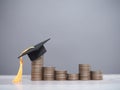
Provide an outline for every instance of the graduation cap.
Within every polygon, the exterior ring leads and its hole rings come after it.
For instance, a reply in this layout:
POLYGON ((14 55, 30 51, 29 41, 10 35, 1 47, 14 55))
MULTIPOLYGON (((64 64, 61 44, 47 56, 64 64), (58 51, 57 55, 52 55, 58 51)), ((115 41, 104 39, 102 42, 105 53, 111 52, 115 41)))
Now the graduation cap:
POLYGON ((47 51, 44 46, 45 43, 50 40, 50 38, 46 40, 41 42, 38 44, 34 46, 28 48, 23 51, 18 58, 19 58, 27 54, 29 57, 31 61, 33 61, 40 57, 41 56, 47 51))

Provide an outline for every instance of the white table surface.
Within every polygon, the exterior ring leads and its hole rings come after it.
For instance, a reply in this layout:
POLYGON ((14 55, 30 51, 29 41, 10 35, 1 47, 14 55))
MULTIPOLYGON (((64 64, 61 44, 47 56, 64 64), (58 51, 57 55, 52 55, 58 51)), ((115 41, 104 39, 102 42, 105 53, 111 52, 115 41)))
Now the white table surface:
POLYGON ((30 79, 30 75, 24 75, 23 78, 22 82, 18 84, 14 84, 13 85, 12 80, 15 76, 1 75, 0 76, 0 90, 120 90, 120 74, 116 75, 105 75, 103 76, 104 80, 98 80, 82 81, 78 80, 80 81, 31 81, 30 79))

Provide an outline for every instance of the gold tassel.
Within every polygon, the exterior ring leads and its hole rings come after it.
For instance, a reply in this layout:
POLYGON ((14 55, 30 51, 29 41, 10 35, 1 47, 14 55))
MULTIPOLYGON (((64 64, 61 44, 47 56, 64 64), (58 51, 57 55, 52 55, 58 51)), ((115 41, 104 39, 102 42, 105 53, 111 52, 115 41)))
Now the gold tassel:
POLYGON ((18 72, 16 76, 13 80, 12 82, 14 83, 18 83, 22 81, 22 77, 23 67, 23 60, 21 56, 20 59, 20 64, 18 72))

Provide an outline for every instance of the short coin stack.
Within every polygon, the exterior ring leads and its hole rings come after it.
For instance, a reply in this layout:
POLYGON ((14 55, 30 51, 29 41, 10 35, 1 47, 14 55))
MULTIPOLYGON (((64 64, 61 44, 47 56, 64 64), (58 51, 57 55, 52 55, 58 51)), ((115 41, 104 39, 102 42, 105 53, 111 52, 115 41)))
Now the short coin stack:
POLYGON ((102 80, 103 79, 102 74, 102 72, 100 71, 91 71, 91 79, 94 80, 102 80))
POLYGON ((58 80, 67 80, 67 71, 57 71, 59 70, 55 71, 56 77, 55 79, 58 80))
POLYGON ((79 76, 80 80, 90 80, 90 65, 88 64, 79 64, 79 73, 80 75, 79 76))
POLYGON ((46 80, 54 80, 55 76, 55 67, 43 67, 43 73, 44 71, 43 75, 43 79, 46 80))
POLYGON ((44 59, 42 55, 41 57, 40 57, 37 59, 33 61, 32 60, 31 67, 31 80, 33 81, 37 81, 42 80, 42 73, 43 75, 42 71, 43 63, 44 59))
POLYGON ((68 74, 68 80, 79 80, 79 74, 68 74))

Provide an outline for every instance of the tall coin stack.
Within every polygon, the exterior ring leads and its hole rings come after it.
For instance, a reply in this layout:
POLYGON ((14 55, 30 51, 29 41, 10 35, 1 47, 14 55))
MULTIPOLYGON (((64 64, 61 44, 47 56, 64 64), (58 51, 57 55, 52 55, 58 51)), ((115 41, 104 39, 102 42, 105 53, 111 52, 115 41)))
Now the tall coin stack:
POLYGON ((40 57, 37 59, 33 61, 32 60, 31 67, 31 80, 33 81, 37 81, 42 80, 42 73, 43 75, 42 71, 43 63, 44 59, 42 55, 41 57, 40 57))
POLYGON ((100 71, 91 71, 91 79, 94 80, 102 80, 103 79, 102 72, 100 71))
POLYGON ((55 67, 43 67, 43 73, 44 71, 43 75, 43 79, 46 80, 54 80, 55 78, 55 67))
POLYGON ((58 80, 67 80, 67 71, 61 71, 57 70, 56 72, 55 70, 55 75, 56 75, 55 79, 58 80))
POLYGON ((90 65, 88 64, 79 64, 79 73, 80 75, 79 76, 80 80, 90 80, 90 65))
POLYGON ((79 80, 79 74, 68 74, 68 80, 79 80))

